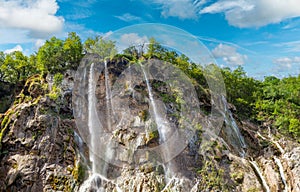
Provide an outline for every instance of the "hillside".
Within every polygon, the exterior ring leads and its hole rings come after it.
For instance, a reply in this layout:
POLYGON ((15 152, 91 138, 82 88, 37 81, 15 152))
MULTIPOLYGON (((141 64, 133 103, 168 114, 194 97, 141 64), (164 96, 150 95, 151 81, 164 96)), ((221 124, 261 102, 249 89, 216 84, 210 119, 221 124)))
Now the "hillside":
POLYGON ((142 52, 135 47, 126 48, 122 54, 117 54, 113 42, 104 40, 100 37, 91 38, 83 43, 75 33, 70 33, 67 39, 61 40, 54 37, 47 41, 37 53, 28 57, 19 52, 8 54, 0 54, 0 96, 1 120, 0 149, 0 187, 1 191, 102 191, 181 191, 300 191, 300 145, 300 76, 283 78, 267 77, 262 81, 247 76, 241 66, 236 69, 220 68, 214 64, 204 67, 192 62, 186 56, 162 47, 159 43, 152 39, 146 51, 142 52), (221 95, 211 90, 208 79, 213 80, 217 71, 222 73, 227 95, 221 95), (109 57, 102 57, 103 52, 108 53, 109 57), (208 68, 213 72, 207 75, 208 68))

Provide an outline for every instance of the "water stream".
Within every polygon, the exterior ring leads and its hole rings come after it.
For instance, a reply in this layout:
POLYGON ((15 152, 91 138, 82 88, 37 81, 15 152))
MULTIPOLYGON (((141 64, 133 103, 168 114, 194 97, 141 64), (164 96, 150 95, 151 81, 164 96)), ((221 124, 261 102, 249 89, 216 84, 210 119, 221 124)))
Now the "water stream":
POLYGON ((257 164, 256 161, 249 161, 258 177, 259 177, 260 180, 262 185, 265 192, 270 192, 270 189, 261 171, 260 170, 260 169, 257 164))
MULTIPOLYGON (((164 113, 159 112, 158 106, 153 96, 151 85, 150 85, 147 73, 143 67, 142 65, 142 69, 146 84, 148 92, 150 103, 150 107, 151 105, 153 115, 157 128, 159 135, 159 140, 160 144, 166 142, 171 128, 170 129, 169 123, 165 118, 163 115, 164 113)), ((175 173, 171 162, 168 162, 163 165, 165 173, 165 178, 167 183, 170 183, 175 173)), ((165 161, 169 159, 169 149, 166 149, 166 150, 162 152, 163 156, 162 158, 164 163, 165 161)))
MULTIPOLYGON (((102 125, 99 121, 96 106, 96 97, 95 93, 96 89, 96 77, 94 69, 95 67, 93 62, 90 67, 88 81, 88 126, 90 137, 90 145, 89 158, 92 165, 90 176, 82 185, 79 190, 81 192, 94 191, 101 192, 106 190, 102 186, 104 182, 110 182, 115 184, 117 192, 121 192, 121 190, 113 180, 107 179, 107 175, 108 163, 104 160, 97 156, 101 153, 105 153, 105 157, 111 158, 113 154, 111 143, 108 138, 106 138, 105 130, 103 129, 102 125), (106 139, 106 142, 102 139, 106 139)), ((112 110, 111 99, 111 93, 109 83, 109 77, 107 68, 107 64, 105 61, 105 75, 106 97, 107 117, 112 116, 111 115, 112 110)), ((107 118, 107 129, 111 131, 111 119, 107 118)))
POLYGON ((104 63, 105 67, 104 69, 105 77, 105 81, 106 97, 106 108, 107 112, 106 110, 107 127, 108 130, 111 131, 111 124, 112 111, 111 94, 111 90, 109 74, 107 65, 107 61, 105 59, 104 63))
POLYGON ((229 109, 229 107, 226 99, 223 95, 222 97, 222 101, 224 106, 224 111, 223 115, 226 125, 226 130, 225 132, 228 138, 227 141, 228 142, 238 151, 241 157, 245 157, 245 150, 247 147, 243 137, 238 127, 234 118, 233 117, 232 113, 229 109))
POLYGON ((95 146, 97 141, 95 137, 96 136, 95 131, 96 129, 97 131, 96 123, 95 125, 94 120, 98 118, 97 115, 95 104, 96 103, 95 92, 96 86, 94 74, 94 63, 92 63, 90 67, 88 85, 88 125, 90 136, 90 147, 91 149, 89 154, 89 158, 92 164, 92 172, 94 173, 98 172, 96 170, 96 165, 95 152, 96 146, 95 146))
POLYGON ((283 184, 284 184, 284 192, 287 192, 288 190, 288 186, 286 178, 284 173, 284 169, 282 164, 280 160, 281 159, 279 159, 275 156, 274 155, 274 160, 279 169, 280 176, 283 184))

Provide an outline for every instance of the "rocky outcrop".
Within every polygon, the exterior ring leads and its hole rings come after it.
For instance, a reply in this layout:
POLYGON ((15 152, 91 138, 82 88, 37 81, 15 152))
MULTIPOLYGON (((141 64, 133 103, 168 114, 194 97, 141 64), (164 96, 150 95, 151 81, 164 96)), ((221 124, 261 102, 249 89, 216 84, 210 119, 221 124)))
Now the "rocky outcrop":
POLYGON ((46 81, 40 76, 34 76, 28 80, 23 90, 14 105, 5 114, 1 124, 1 152, 0 175, 0 191, 71 191, 75 190, 79 183, 80 179, 75 173, 77 168, 76 165, 76 146, 73 136, 75 128, 75 122, 70 118, 72 115, 69 110, 67 115, 61 111, 68 105, 67 94, 61 94, 57 100, 50 99, 48 95, 49 92, 46 81), (65 103, 60 104, 61 100, 65 103))
MULTIPOLYGON (((92 176, 90 157, 89 144, 83 137, 89 136, 80 134, 73 116, 73 105, 71 100, 74 87, 75 71, 67 71, 62 82, 57 86, 53 81, 53 76, 42 77, 38 75, 29 79, 12 106, 0 117, 1 123, 0 146, 0 191, 93 191, 101 188, 105 191, 143 192, 152 191, 200 191, 267 191, 262 180, 266 182, 271 191, 286 191, 296 192, 300 191, 300 147, 296 142, 276 133, 269 134, 268 129, 249 122, 240 122, 235 118, 247 145, 245 157, 241 157, 222 137, 222 131, 219 137, 211 138, 205 151, 199 152, 203 131, 200 125, 183 150, 167 164, 147 162, 147 160, 156 156, 150 153, 138 154, 140 158, 136 159, 138 151, 145 148, 154 148, 160 145, 160 137, 155 128, 155 123, 149 111, 150 104, 146 82, 140 78, 141 74, 131 68, 131 80, 139 83, 132 86, 126 76, 122 76, 122 72, 128 68, 129 64, 125 59, 119 58, 108 63, 108 68, 110 83, 115 85, 114 89, 120 93, 114 100, 117 113, 112 119, 112 125, 117 127, 107 139, 113 138, 124 150, 117 154, 118 164, 108 164, 107 179, 97 174, 92 176), (166 166, 172 166, 177 170, 168 176, 166 166), (249 162, 256 162, 257 170, 253 165, 249 162)), ((153 87, 154 97, 161 100, 159 110, 166 110, 166 116, 173 126, 179 126, 182 120, 179 103, 181 98, 176 96, 175 92, 162 81, 151 80, 149 84, 153 87)), ((100 73, 96 91, 97 104, 104 122, 108 112, 105 100, 106 96, 105 73, 100 73)), ((211 107, 208 95, 198 87, 199 106, 208 112, 211 107)), ((205 119, 206 115, 201 113, 196 115, 201 119, 205 119)), ((158 76, 164 76, 157 71, 158 76)))

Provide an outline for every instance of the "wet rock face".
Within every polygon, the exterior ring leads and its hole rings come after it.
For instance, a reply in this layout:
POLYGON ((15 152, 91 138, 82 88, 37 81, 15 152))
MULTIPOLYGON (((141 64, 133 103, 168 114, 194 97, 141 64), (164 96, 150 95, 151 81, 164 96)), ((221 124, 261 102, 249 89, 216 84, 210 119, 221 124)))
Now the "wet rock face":
MULTIPOLYGON (((28 85, 23 91, 22 99, 6 112, 6 120, 2 120, 1 128, 6 130, 3 133, 1 142, 0 181, 0 191, 71 191, 75 189, 78 184, 72 173, 74 169, 76 157, 76 145, 73 138, 73 133, 75 129, 75 122, 71 119, 64 119, 59 109, 69 104, 65 101, 64 105, 59 105, 57 101, 52 100, 43 93, 46 90, 42 88, 44 84, 35 79, 33 84, 28 85)), ((66 101, 63 94, 59 99, 66 101)))
POLYGON ((295 192, 300 191, 300 160, 299 162, 300 156, 300 147, 296 147, 289 152, 284 155, 283 158, 285 161, 285 166, 284 164, 285 169, 289 169, 287 171, 287 177, 290 178, 290 182, 289 183, 291 186, 291 190, 295 192))
MULTIPOLYGON (((128 62, 120 59, 108 63, 109 78, 116 92, 112 92, 117 110, 116 116, 112 118, 112 125, 116 127, 110 136, 121 146, 126 149, 115 155, 125 166, 108 165, 108 181, 98 176, 90 180, 86 180, 90 171, 89 152, 87 143, 79 138, 73 115, 72 94, 74 87, 75 71, 67 71, 60 87, 61 91, 56 101, 49 97, 50 88, 53 84, 53 77, 49 76, 45 80, 37 76, 28 83, 14 105, 0 118, 1 123, 0 150, 0 191, 94 191, 100 188, 107 192, 116 191, 132 192, 173 191, 184 192, 188 189, 193 192, 200 191, 263 191, 262 181, 248 161, 256 161, 262 175, 272 191, 283 191, 285 188, 281 173, 274 157, 278 158, 282 164, 289 191, 296 192, 300 191, 300 147, 292 141, 281 140, 277 143, 266 134, 262 134, 263 138, 257 134, 263 130, 255 125, 248 122, 237 122, 247 146, 245 159, 240 157, 231 150, 222 138, 212 138, 208 151, 204 154, 199 153, 202 132, 201 127, 188 142, 185 149, 169 162, 176 168, 176 175, 171 175, 174 179, 167 178, 164 165, 158 165, 154 166, 150 163, 145 163, 152 154, 138 154, 140 158, 135 158, 137 151, 144 148, 154 148, 160 145, 159 133, 153 129, 154 121, 149 111, 150 106, 146 83, 138 72, 134 70, 126 72, 131 73, 131 81, 140 82, 132 86, 129 79, 122 78, 122 73, 128 66, 128 62), (278 148, 278 143, 285 149, 284 153, 278 148), (118 86, 119 82, 123 83, 119 91, 118 86)), ((172 91, 164 82, 156 80, 150 80, 155 98, 162 100, 159 107, 165 111, 166 116, 174 127, 180 123, 180 108, 172 91)), ((101 117, 104 122, 107 115, 105 98, 106 90, 104 73, 99 75, 95 96, 98 100, 97 108, 101 109, 101 117)), ((207 95, 201 95, 200 105, 210 106, 207 95)), ((87 116, 86 109, 82 108, 83 114, 87 116)), ((206 118, 202 113, 199 118, 206 118)), ((164 76, 157 70, 159 76, 164 76)), ((234 105, 229 107, 234 110, 234 105)))

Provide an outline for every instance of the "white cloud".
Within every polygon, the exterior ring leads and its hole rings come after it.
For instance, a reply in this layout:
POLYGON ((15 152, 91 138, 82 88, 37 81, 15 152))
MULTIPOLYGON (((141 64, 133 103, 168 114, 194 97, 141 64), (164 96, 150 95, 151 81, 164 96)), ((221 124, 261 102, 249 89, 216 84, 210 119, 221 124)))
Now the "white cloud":
POLYGON ((8 1, 2 1, 0 4, 0 28, 26 30, 32 37, 37 38, 42 37, 46 37, 62 30, 64 22, 64 19, 55 15, 59 8, 56 0, 29 0, 31 1, 23 0, 12 0, 8 1))
POLYGON ((296 57, 284 57, 278 58, 272 61, 277 65, 272 68, 272 71, 276 72, 277 74, 284 73, 288 73, 290 75, 299 75, 300 71, 300 57, 298 56, 294 56, 296 57))
POLYGON ((210 13, 220 13, 224 12, 226 18, 231 25, 243 28, 250 27, 259 27, 273 23, 278 23, 286 19, 300 16, 300 4, 299 0, 246 0, 220 0, 208 6, 207 6, 200 11, 201 14, 210 13))
POLYGON ((300 57, 294 56, 296 57, 284 57, 278 58, 273 61, 276 65, 277 63, 279 67, 282 68, 286 68, 291 69, 293 67, 298 65, 299 68, 300 66, 300 57))
POLYGON ((110 36, 114 34, 110 32, 108 32, 104 37, 114 41, 116 42, 116 46, 118 50, 120 52, 127 48, 131 46, 136 46, 138 47, 145 44, 149 42, 147 36, 140 36, 139 34, 135 33, 130 33, 122 34, 121 36, 113 37, 110 36))
POLYGON ((163 17, 177 17, 181 19, 196 19, 197 17, 197 7, 203 4, 207 1, 200 0, 202 1, 183 0, 167 0, 169 1, 163 0, 153 0, 154 3, 161 5, 162 12, 161 13, 163 17))
POLYGON ((118 16, 114 16, 117 18, 126 22, 139 21, 143 20, 139 17, 133 15, 129 13, 125 13, 125 14, 118 16))
POLYGON ((27 32, 23 30, 11 29, 2 29, 0 26, 0 45, 3 44, 16 44, 32 42, 32 40, 27 37, 27 32))
POLYGON ((123 45, 129 47, 127 46, 136 45, 140 45, 144 44, 148 42, 148 38, 145 36, 140 37, 142 36, 140 36, 136 33, 127 33, 129 34, 125 34, 121 36, 120 41, 122 44, 123 45))
POLYGON ((283 47, 286 52, 299 52, 300 50, 300 40, 296 41, 294 41, 279 43, 274 45, 274 46, 279 47, 283 47))
POLYGON ((216 59, 221 58, 223 59, 223 61, 232 66, 242 65, 244 64, 247 57, 246 55, 243 55, 237 52, 235 47, 233 47, 228 45, 220 44, 212 50, 212 53, 213 55, 216 59))
POLYGON ((12 52, 19 51, 23 51, 23 47, 22 49, 21 45, 16 45, 14 48, 5 50, 4 53, 7 54, 14 53, 12 52))

